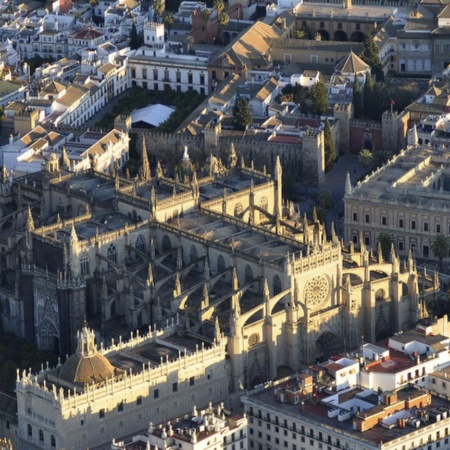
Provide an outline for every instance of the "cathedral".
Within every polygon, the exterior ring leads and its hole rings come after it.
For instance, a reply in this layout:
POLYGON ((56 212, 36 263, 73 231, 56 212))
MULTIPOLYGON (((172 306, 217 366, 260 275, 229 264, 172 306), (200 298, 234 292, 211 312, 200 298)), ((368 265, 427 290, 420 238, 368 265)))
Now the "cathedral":
POLYGON ((37 448, 90 448, 98 442, 99 420, 102 424, 104 442, 142 430, 150 420, 141 411, 141 405, 152 405, 153 422, 158 423, 191 409, 193 401, 202 408, 210 401, 225 400, 229 394, 289 374, 334 355, 351 351, 365 342, 375 342, 412 326, 420 316, 417 270, 412 256, 401 262, 393 250, 389 261, 384 261, 380 247, 375 252, 364 245, 344 244, 332 230, 330 237, 315 216, 310 220, 282 197, 282 167, 277 157, 273 176, 238 157, 232 145, 225 162, 211 154, 202 168, 194 168, 186 148, 174 178, 167 177, 159 163, 152 173, 144 146, 137 177, 102 174, 92 169, 76 174, 62 168, 56 155, 48 154, 41 171, 14 179, 4 170, 2 174, 0 204, 2 219, 0 258, 3 328, 60 355, 61 363, 35 376, 29 373, 18 374, 19 438, 37 448), (43 427, 38 410, 53 418, 43 427), (79 420, 86 426, 86 433, 78 432, 79 420), (125 422, 120 413, 125 409, 130 412, 125 422))

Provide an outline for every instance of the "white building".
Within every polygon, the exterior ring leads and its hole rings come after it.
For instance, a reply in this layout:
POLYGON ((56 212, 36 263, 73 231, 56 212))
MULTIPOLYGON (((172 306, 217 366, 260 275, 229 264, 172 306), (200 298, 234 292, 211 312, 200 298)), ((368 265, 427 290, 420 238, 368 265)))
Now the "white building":
POLYGON ((208 408, 199 412, 195 406, 190 414, 184 416, 156 426, 151 421, 146 434, 132 437, 131 442, 122 442, 113 441, 111 450, 130 450, 139 445, 151 448, 177 449, 204 450, 214 448, 214 450, 247 450, 247 418, 240 415, 225 416, 223 402, 215 410, 210 403, 208 408))
POLYGON ((189 90, 195 90, 202 94, 208 94, 209 79, 207 67, 208 58, 191 55, 177 54, 156 50, 142 47, 136 51, 135 56, 130 56, 129 61, 129 75, 132 85, 137 85, 145 89, 156 90, 164 90, 167 86, 179 92, 185 92, 189 90))

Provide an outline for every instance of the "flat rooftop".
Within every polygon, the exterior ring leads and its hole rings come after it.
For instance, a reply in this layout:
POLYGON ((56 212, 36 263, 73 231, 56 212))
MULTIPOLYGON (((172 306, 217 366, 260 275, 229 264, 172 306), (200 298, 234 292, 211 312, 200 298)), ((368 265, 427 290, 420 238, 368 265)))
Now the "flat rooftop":
MULTIPOLYGON (((401 438, 411 433, 418 433, 424 426, 422 421, 419 428, 412 428, 407 426, 402 429, 398 427, 394 427, 390 429, 384 428, 379 425, 364 432, 360 432, 353 429, 353 417, 340 422, 337 418, 328 418, 328 412, 331 407, 326 406, 323 402, 328 396, 321 394, 313 396, 313 400, 306 399, 303 408, 300 403, 296 405, 286 402, 281 402, 276 399, 273 388, 262 390, 248 397, 250 401, 260 405, 264 408, 269 407, 289 416, 294 420, 303 420, 310 426, 319 425, 323 427, 339 431, 344 437, 347 436, 369 444, 376 444, 387 443, 393 440, 401 438)), ((366 402, 372 403, 374 408, 377 408, 378 395, 364 396, 364 391, 357 389, 340 393, 338 403, 341 404, 353 398, 359 397, 366 402)), ((421 409, 429 411, 438 408, 444 408, 448 409, 448 401, 432 395, 432 400, 431 404, 421 409)), ((398 392, 399 399, 406 397, 415 395, 418 391, 414 388, 406 388, 398 392)), ((276 389, 292 385, 292 379, 290 381, 277 385, 276 389)))

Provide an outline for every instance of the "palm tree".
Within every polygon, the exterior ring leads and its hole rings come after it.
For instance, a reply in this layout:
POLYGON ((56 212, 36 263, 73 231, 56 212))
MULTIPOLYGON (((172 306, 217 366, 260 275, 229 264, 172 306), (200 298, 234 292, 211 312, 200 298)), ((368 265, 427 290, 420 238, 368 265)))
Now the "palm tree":
POLYGON ((433 255, 439 259, 439 269, 442 273, 442 265, 443 259, 449 255, 450 247, 450 236, 442 234, 436 234, 433 238, 431 244, 431 248, 433 255))
POLYGON ((154 4, 154 10, 157 17, 161 17, 165 9, 165 4, 163 0, 156 0, 154 4))
POLYGON ((164 17, 163 22, 168 31, 168 34, 170 34, 170 31, 175 21, 173 14, 170 12, 168 12, 164 17))
POLYGON ((380 234, 377 239, 377 244, 382 253, 383 259, 387 262, 390 258, 392 247, 396 248, 396 242, 394 236, 391 235, 387 233, 380 233, 380 234))

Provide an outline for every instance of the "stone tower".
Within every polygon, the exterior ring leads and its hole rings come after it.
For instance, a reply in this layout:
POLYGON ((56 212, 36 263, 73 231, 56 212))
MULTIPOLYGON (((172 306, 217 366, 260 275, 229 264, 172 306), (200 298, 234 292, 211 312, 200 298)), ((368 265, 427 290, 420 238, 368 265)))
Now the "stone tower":
POLYGON ((304 176, 307 180, 310 177, 317 180, 319 185, 324 179, 325 172, 324 141, 324 132, 313 129, 309 129, 303 137, 303 144, 304 176))
POLYGON ((348 152, 350 145, 350 121, 353 117, 353 106, 350 102, 349 104, 336 104, 334 108, 334 118, 337 119, 337 124, 339 128, 340 140, 340 150, 344 152, 348 152))

